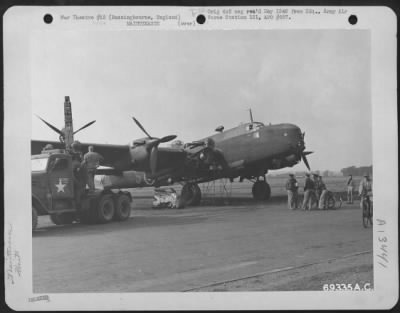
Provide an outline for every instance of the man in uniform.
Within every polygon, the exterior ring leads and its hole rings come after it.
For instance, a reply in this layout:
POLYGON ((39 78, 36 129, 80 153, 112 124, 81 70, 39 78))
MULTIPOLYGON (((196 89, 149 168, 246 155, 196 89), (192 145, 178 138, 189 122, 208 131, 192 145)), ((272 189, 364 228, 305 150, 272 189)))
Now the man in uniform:
POLYGON ((82 162, 81 145, 79 141, 74 141, 71 145, 71 149, 70 153, 72 158, 72 165, 74 177, 74 186, 75 186, 74 190, 75 194, 76 202, 78 205, 78 209, 80 202, 82 193, 85 191, 87 180, 87 176, 86 169, 82 162))
POLYGON ((365 173, 364 176, 363 180, 360 183, 359 189, 359 193, 361 198, 361 202, 360 205, 362 209, 362 204, 365 197, 368 196, 372 197, 372 181, 371 181, 368 173, 365 173))
POLYGON ((304 198, 302 206, 302 210, 311 210, 312 202, 312 196, 314 193, 315 186, 314 181, 310 178, 310 174, 308 173, 306 173, 306 177, 304 189, 304 198))
POLYGON ((298 191, 298 185, 297 181, 294 176, 294 174, 289 174, 289 178, 286 183, 286 188, 288 195, 288 206, 290 210, 297 209, 298 203, 297 205, 298 191))
POLYGON ((328 192, 325 184, 322 179, 322 176, 319 175, 318 183, 319 193, 320 195, 318 208, 321 210, 324 209, 326 209, 326 197, 328 192))
POLYGON ((321 193, 321 189, 319 175, 318 173, 313 173, 313 178, 316 198, 317 204, 320 198, 321 193))
POLYGON ((353 175, 350 175, 347 182, 347 202, 348 204, 352 204, 353 202, 353 198, 354 182, 352 176, 353 175))
POLYGON ((92 192, 95 188, 94 183, 94 178, 96 170, 103 158, 99 153, 95 152, 94 153, 94 149, 93 145, 88 147, 88 151, 84 156, 84 158, 82 164, 85 168, 87 173, 87 182, 89 186, 89 188, 92 192))

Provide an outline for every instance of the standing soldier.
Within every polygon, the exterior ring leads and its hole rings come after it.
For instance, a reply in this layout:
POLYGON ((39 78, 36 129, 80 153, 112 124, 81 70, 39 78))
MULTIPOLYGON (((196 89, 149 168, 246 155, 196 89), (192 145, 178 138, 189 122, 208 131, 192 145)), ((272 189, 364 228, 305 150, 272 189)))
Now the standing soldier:
POLYGON ((81 196, 85 189, 87 181, 87 175, 85 171, 85 166, 82 165, 82 154, 80 150, 81 146, 79 141, 74 141, 71 145, 71 149, 70 153, 72 157, 72 165, 75 185, 74 183, 74 190, 76 202, 78 204, 78 208, 80 208, 79 203, 80 205, 81 196))
POLYGON ((320 194, 319 204, 318 206, 320 210, 325 209, 326 207, 326 196, 328 192, 325 184, 323 181, 321 176, 319 176, 319 182, 318 186, 320 194))
POLYGON ((96 170, 103 158, 99 153, 95 152, 94 153, 94 149, 93 145, 88 147, 88 152, 84 155, 84 159, 82 163, 82 164, 85 168, 87 173, 87 182, 89 186, 89 188, 92 192, 95 188, 94 183, 94 178, 96 170))
POLYGON ((286 188, 288 195, 288 206, 290 210, 292 210, 297 209, 298 203, 297 205, 298 191, 298 185, 297 181, 294 176, 294 174, 289 174, 289 178, 286 183, 286 188))
POLYGON ((318 173, 314 173, 313 175, 313 179, 314 183, 315 193, 317 204, 318 204, 320 197, 321 193, 321 189, 319 175, 318 173))
POLYGON ((310 174, 308 173, 306 173, 306 177, 304 189, 304 198, 302 206, 302 210, 311 210, 312 202, 312 196, 314 193, 315 186, 314 181, 310 178, 310 174))
POLYGON ((353 198, 354 182, 352 176, 353 175, 350 175, 347 182, 347 203, 349 204, 353 204, 353 198))

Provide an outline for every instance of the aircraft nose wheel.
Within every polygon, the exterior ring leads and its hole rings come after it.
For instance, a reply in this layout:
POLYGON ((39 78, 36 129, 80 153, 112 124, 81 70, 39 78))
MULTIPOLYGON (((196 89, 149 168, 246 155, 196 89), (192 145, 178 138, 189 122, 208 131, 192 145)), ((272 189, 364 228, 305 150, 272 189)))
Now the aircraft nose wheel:
POLYGON ((267 200, 270 198, 271 192, 270 185, 265 181, 263 181, 259 180, 261 181, 257 181, 253 184, 252 191, 252 192, 254 199, 259 200, 267 200))

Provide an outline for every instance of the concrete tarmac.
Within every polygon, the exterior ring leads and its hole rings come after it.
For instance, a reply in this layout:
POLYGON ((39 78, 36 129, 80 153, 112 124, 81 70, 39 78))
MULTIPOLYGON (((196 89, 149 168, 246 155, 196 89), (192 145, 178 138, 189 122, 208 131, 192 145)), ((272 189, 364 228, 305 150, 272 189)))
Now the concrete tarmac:
MULTIPOLYGON (((131 217, 128 221, 97 225, 86 225, 76 224, 64 226, 54 226, 45 215, 39 219, 39 229, 33 233, 33 285, 35 293, 117 292, 182 291, 196 289, 210 291, 215 289, 203 287, 216 283, 264 273, 278 273, 282 270, 291 269, 297 281, 306 275, 311 278, 315 274, 318 280, 313 289, 332 280, 332 261, 346 259, 348 264, 339 266, 341 276, 346 277, 348 271, 352 271, 353 280, 372 280, 372 229, 363 229, 359 202, 352 205, 345 204, 338 210, 314 211, 288 210, 285 197, 274 197, 266 203, 256 202, 248 197, 230 200, 227 206, 227 199, 205 199, 205 205, 180 209, 151 209, 151 199, 136 199, 131 217), (353 271, 358 264, 363 266, 359 275, 353 271), (307 265, 319 268, 314 274, 307 265), (357 255, 347 259, 347 255, 357 255)), ((290 273, 285 273, 283 285, 264 277, 257 280, 257 290, 308 290, 309 285, 300 283, 296 284, 291 283, 290 273), (276 287, 285 285, 283 289, 276 287)), ((240 280, 231 288, 225 284, 223 290, 254 290, 247 280, 240 286, 240 280)), ((274 279, 280 279, 276 274, 274 279)))

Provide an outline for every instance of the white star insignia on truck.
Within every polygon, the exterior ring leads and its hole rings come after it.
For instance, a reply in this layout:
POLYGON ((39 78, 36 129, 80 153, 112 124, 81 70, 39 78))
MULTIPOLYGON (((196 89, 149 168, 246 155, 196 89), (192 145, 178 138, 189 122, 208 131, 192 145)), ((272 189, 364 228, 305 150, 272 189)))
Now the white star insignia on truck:
POLYGON ((65 189, 66 184, 63 184, 62 180, 63 179, 59 178, 59 183, 54 185, 57 187, 57 193, 61 192, 65 192, 64 187, 65 189))

